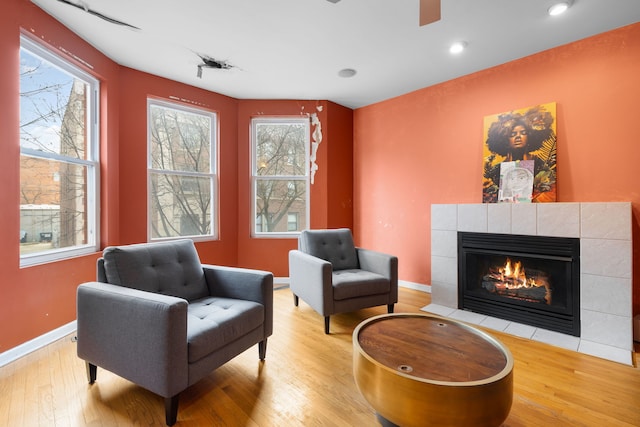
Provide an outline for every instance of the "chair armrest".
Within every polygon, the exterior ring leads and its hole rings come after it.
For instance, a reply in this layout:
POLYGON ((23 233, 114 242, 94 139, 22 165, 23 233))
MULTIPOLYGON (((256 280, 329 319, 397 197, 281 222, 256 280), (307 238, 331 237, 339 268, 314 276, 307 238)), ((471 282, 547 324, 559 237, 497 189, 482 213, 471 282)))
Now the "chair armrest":
POLYGON ((79 357, 94 365, 99 366, 142 386, 153 392, 165 397, 172 397, 188 386, 187 314, 187 301, 183 299, 100 282, 89 282, 80 285, 77 290, 77 353, 79 357))
POLYGON ((361 269, 373 272, 381 275, 389 279, 390 287, 390 291, 389 295, 391 304, 398 301, 398 258, 395 256, 376 251, 366 249, 357 247, 356 249, 361 269))
POLYGON ((296 295, 302 299, 319 313, 326 316, 332 314, 333 308, 333 304, 332 267, 331 263, 323 259, 312 256, 299 250, 291 250, 289 253, 289 278, 291 291, 296 295))
POLYGON ((395 256, 371 250, 360 248, 356 248, 357 253, 360 266, 360 269, 380 274, 390 280, 391 284, 397 287, 398 279, 398 258, 395 256))
POLYGON ((203 268, 209 291, 212 296, 252 301, 262 304, 265 308, 265 337, 271 336, 273 328, 273 273, 260 270, 204 264, 203 268))
POLYGON ((254 301, 265 305, 273 299, 273 273, 264 271, 233 267, 229 267, 213 265, 203 265, 205 276, 209 289, 211 295, 220 297, 231 298, 254 301))

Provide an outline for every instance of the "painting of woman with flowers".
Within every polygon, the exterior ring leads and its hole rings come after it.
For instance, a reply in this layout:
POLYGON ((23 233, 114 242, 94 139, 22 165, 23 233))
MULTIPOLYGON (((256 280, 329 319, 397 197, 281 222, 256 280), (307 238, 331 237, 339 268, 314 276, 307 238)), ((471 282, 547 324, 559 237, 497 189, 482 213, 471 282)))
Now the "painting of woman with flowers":
POLYGON ((483 203, 495 203, 499 201, 500 170, 502 162, 533 161, 534 166, 532 195, 531 202, 556 202, 556 103, 548 103, 484 117, 483 175, 483 203))

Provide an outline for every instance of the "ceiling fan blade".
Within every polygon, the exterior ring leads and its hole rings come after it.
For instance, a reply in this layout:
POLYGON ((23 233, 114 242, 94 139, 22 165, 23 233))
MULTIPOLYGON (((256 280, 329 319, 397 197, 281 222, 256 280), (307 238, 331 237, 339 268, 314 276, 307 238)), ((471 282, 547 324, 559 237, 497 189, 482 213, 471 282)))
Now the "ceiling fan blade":
POLYGON ((420 0, 420 27, 440 20, 441 18, 441 0, 420 0))
POLYGON ((138 30, 140 30, 140 28, 134 26, 107 16, 95 11, 88 8, 84 3, 80 4, 75 3, 69 0, 57 0, 60 2, 77 8, 83 10, 88 13, 98 17, 108 22, 138 30))

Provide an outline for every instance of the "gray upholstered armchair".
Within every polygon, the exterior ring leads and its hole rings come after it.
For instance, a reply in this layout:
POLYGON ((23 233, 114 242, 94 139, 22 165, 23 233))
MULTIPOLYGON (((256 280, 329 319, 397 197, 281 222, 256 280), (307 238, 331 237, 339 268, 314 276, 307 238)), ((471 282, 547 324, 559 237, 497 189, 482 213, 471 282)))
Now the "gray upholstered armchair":
POLYGON ((166 423, 171 426, 176 422, 179 393, 254 344, 258 344, 260 361, 265 358, 267 339, 272 333, 273 317, 273 276, 270 272, 201 264, 193 242, 189 240, 173 241, 106 248, 98 262, 98 281, 81 284, 77 291, 77 352, 79 357, 86 361, 89 382, 94 383, 98 365, 165 398, 166 423))
POLYGON ((350 229, 343 228, 326 230, 306 230, 301 232, 298 243, 298 250, 289 251, 289 265, 290 287, 294 297, 294 303, 297 307, 300 297, 325 318, 325 333, 329 334, 330 315, 358 310, 364 308, 380 305, 387 305, 389 314, 393 312, 394 306, 398 299, 398 260, 395 256, 355 247, 350 229))

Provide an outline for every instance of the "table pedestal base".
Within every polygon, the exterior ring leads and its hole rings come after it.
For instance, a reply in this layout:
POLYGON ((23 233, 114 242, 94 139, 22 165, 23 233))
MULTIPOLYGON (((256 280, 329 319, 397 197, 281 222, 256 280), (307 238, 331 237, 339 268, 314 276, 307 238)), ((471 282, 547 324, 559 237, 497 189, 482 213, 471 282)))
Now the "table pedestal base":
POLYGON ((401 427, 396 424, 388 420, 378 413, 376 413, 376 416, 379 422, 382 427, 401 427))

